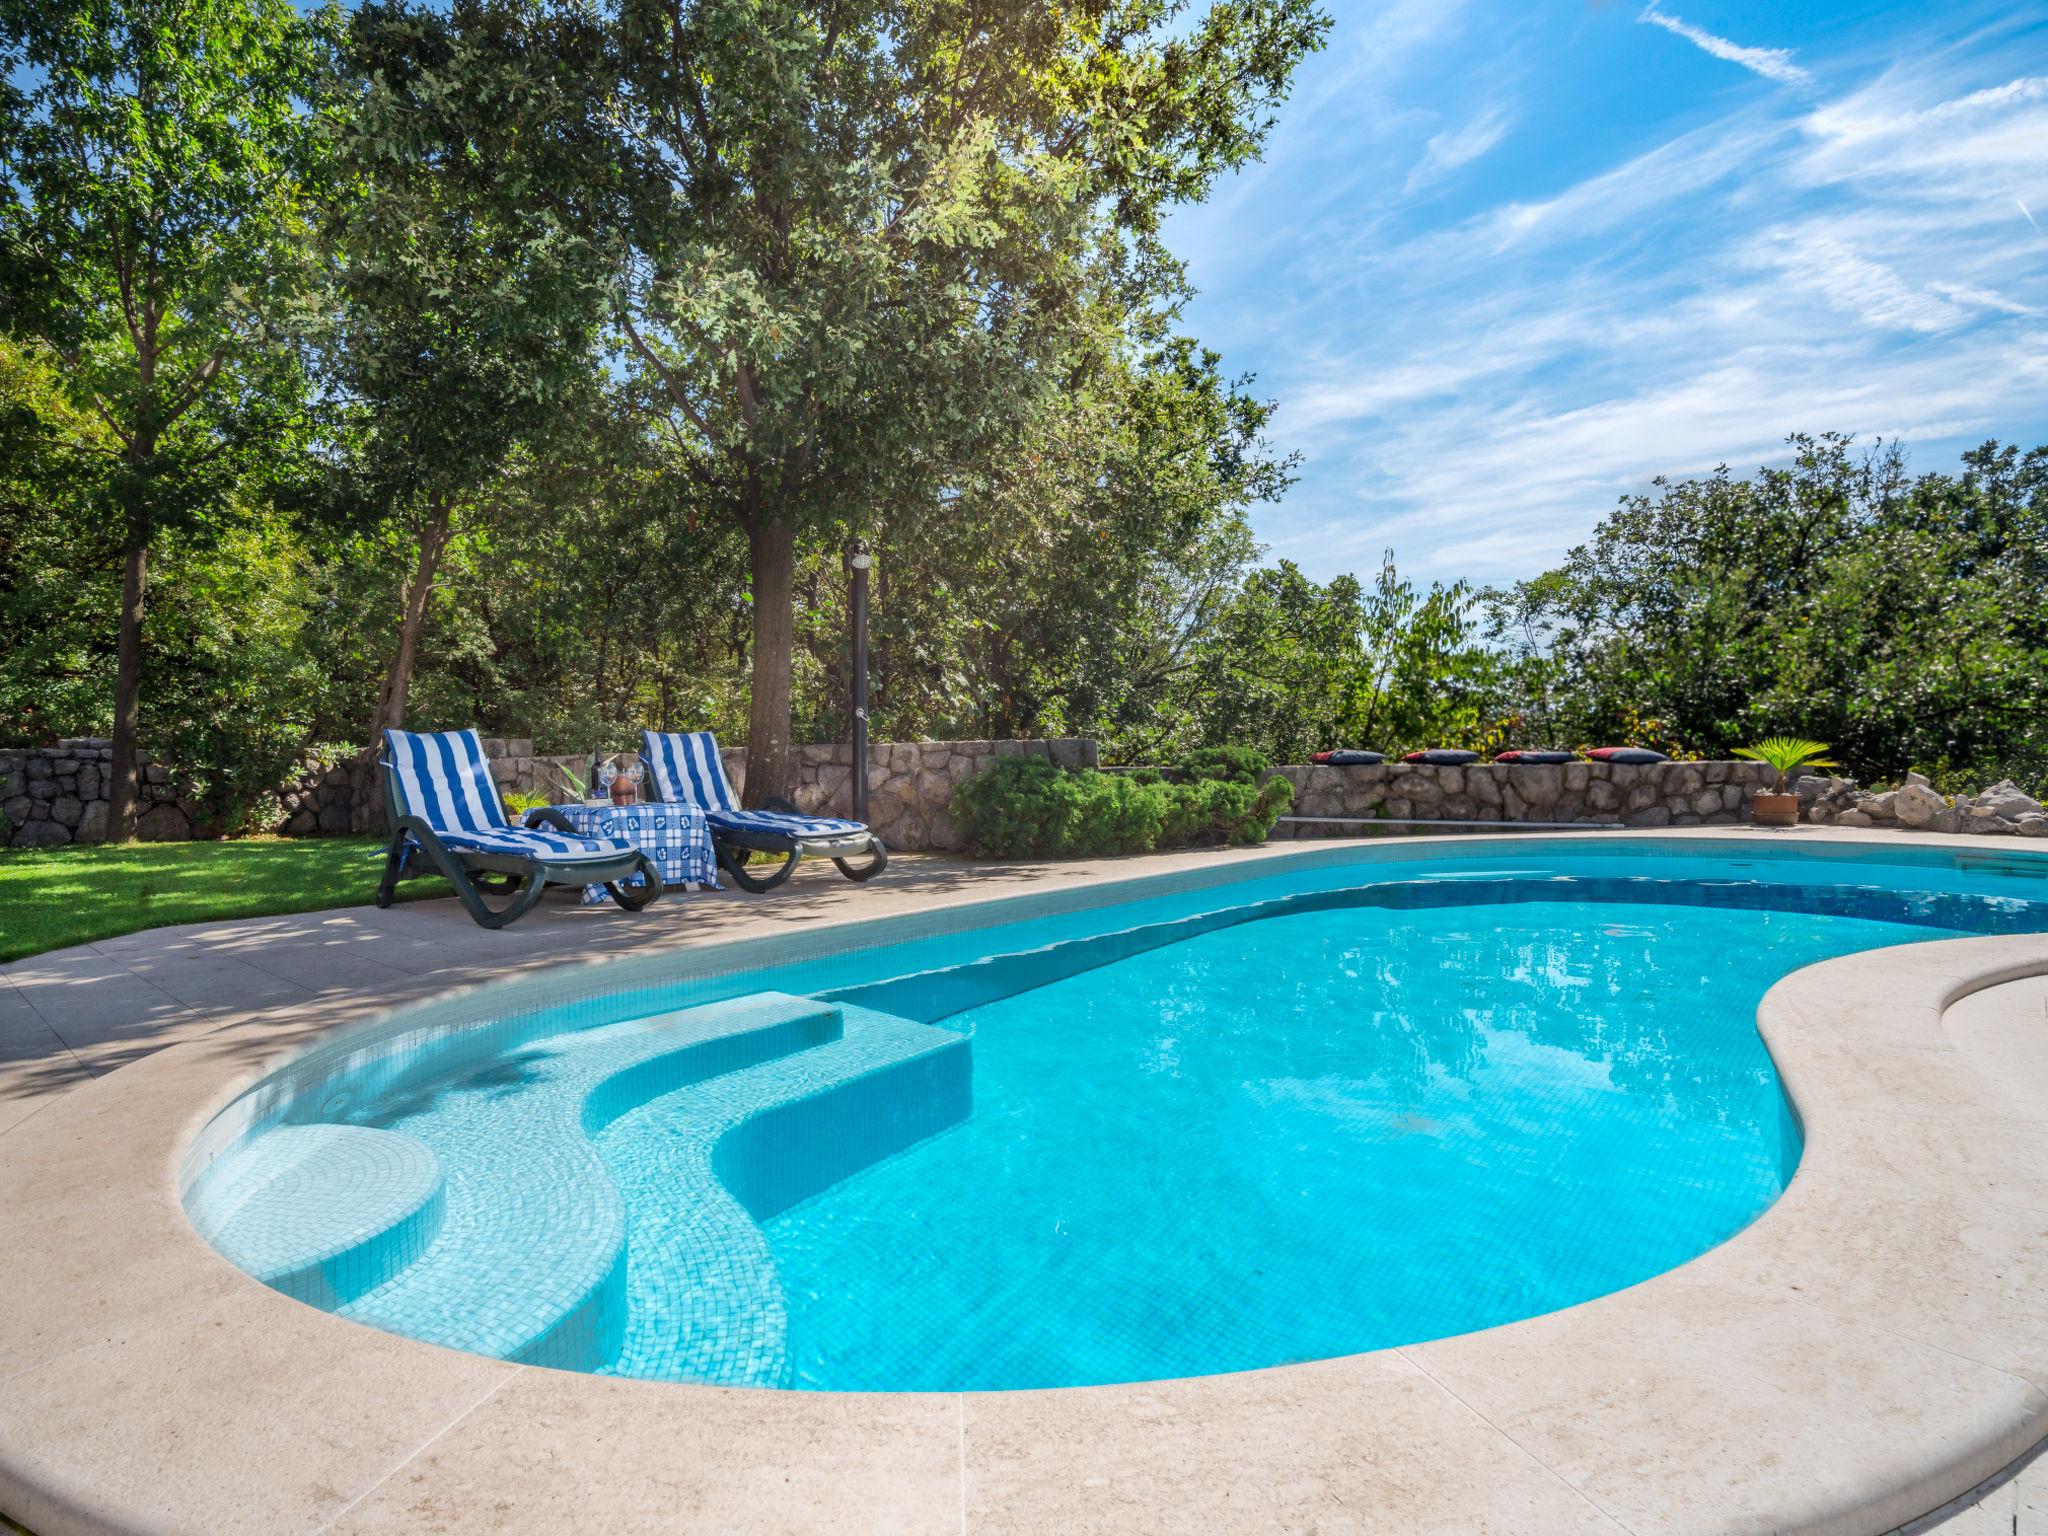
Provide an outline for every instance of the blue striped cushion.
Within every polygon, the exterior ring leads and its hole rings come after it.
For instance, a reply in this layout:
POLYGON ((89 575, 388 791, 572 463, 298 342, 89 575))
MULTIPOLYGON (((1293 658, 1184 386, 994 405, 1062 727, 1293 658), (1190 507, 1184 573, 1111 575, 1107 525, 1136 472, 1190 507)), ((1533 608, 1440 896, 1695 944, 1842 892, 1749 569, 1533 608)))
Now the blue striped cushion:
POLYGON ((706 811, 706 821, 713 827, 732 832, 751 831, 766 832, 781 836, 801 838, 863 832, 867 830, 862 823, 844 819, 755 810, 751 811, 706 811))
POLYGON ((384 734, 397 788, 400 813, 420 818, 449 849, 575 861, 606 859, 631 850, 632 844, 622 839, 570 837, 558 832, 515 829, 508 820, 477 733, 473 729, 456 732, 417 733, 387 728, 384 734))
POLYGON ((389 729, 383 733, 396 781, 400 812, 417 817, 439 834, 488 831, 510 827, 478 735, 473 729, 456 732, 420 733, 389 729))
POLYGON ((738 801, 725 774, 715 737, 712 732, 664 733, 643 730, 643 756, 648 765, 659 797, 664 801, 697 806, 707 811, 738 812, 738 801))
POLYGON ((567 836, 557 831, 509 828, 485 833, 453 832, 437 833, 444 845, 458 851, 497 853, 546 859, 556 862, 575 862, 613 858, 634 848, 630 841, 613 837, 584 838, 567 836))
POLYGON ((704 810, 709 825, 730 832, 762 832, 784 837, 809 838, 867 831, 863 823, 831 817, 817 817, 785 812, 741 809, 724 771, 715 737, 712 732, 662 733, 643 731, 643 757, 650 769, 658 796, 665 801, 694 805, 704 810))

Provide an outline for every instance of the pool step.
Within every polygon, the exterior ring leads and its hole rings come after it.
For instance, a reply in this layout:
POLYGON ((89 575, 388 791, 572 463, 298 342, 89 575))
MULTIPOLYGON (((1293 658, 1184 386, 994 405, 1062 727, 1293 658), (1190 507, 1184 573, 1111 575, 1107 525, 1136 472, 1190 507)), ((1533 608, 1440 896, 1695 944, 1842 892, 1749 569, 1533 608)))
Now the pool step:
POLYGON ((494 1058, 472 1075, 435 1084, 430 1105, 410 1102, 405 1129, 434 1149, 447 1173, 446 1209, 439 1237, 409 1269, 337 1309, 350 1318, 452 1347, 528 1363, 592 1371, 616 1356, 623 1334, 626 1263, 624 1208, 617 1188, 588 1136, 648 1098, 824 1045, 841 1034, 840 1008, 778 993, 764 993, 534 1042, 509 1057, 494 1058))
POLYGON ((440 1231, 445 1205, 441 1160, 423 1143, 401 1133, 358 1126, 318 1124, 279 1127, 217 1165, 194 1191, 188 1209, 195 1228, 227 1258, 274 1289, 331 1311, 382 1285, 418 1261, 440 1231))
POLYGON ((758 1223, 889 1155, 967 1118, 972 1106, 971 1041, 962 1033, 844 1004, 842 1034, 830 1044, 675 1091, 637 1107, 596 1142, 634 1214, 627 1244, 631 1309, 615 1370, 629 1376, 767 1386, 788 1385, 785 1302, 769 1248, 758 1223))

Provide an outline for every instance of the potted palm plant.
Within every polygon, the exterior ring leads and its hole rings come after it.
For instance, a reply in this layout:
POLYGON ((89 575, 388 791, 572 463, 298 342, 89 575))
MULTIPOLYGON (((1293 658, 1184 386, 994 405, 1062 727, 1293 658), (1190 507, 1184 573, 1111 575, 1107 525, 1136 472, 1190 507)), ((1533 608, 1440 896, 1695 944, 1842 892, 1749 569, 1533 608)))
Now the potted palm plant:
POLYGON ((1827 744, 1786 736, 1766 738, 1754 746, 1735 749, 1735 756, 1762 763, 1776 771, 1777 779, 1772 791, 1755 793, 1752 804, 1754 823, 1761 826, 1796 826, 1799 818, 1799 796, 1788 791, 1788 779, 1796 770, 1807 767, 1830 768, 1838 766, 1823 755, 1830 749, 1827 744))

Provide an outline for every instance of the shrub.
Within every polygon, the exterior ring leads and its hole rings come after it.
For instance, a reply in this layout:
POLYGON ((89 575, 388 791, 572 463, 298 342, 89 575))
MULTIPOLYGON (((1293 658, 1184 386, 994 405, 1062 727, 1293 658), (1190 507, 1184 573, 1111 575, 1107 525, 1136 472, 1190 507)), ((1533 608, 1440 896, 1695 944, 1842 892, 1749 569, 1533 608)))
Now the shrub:
POLYGON ((1063 770, 1040 757, 1006 757, 955 787, 951 809, 967 852, 976 857, 1085 857, 1218 842, 1262 843, 1275 820, 1292 802, 1292 785, 1277 776, 1260 785, 1249 780, 1202 778, 1181 785, 1089 770, 1063 770))

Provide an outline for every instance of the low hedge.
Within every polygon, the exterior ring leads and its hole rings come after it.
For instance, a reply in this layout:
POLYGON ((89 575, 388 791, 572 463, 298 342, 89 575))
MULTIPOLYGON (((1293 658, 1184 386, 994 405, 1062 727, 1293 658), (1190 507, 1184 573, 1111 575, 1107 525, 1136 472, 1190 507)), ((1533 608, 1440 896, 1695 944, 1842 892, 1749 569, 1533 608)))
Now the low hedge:
POLYGON ((1292 803, 1292 785, 1278 776, 1256 783, 1264 759, 1225 748, 1233 755, 1227 763, 1184 764, 1187 782, 1168 782, 1156 774, 1135 775, 1060 769, 1044 757, 1006 757, 956 786, 950 805, 965 850, 975 858, 1084 857, 1217 843, 1262 843, 1275 821, 1292 803))

